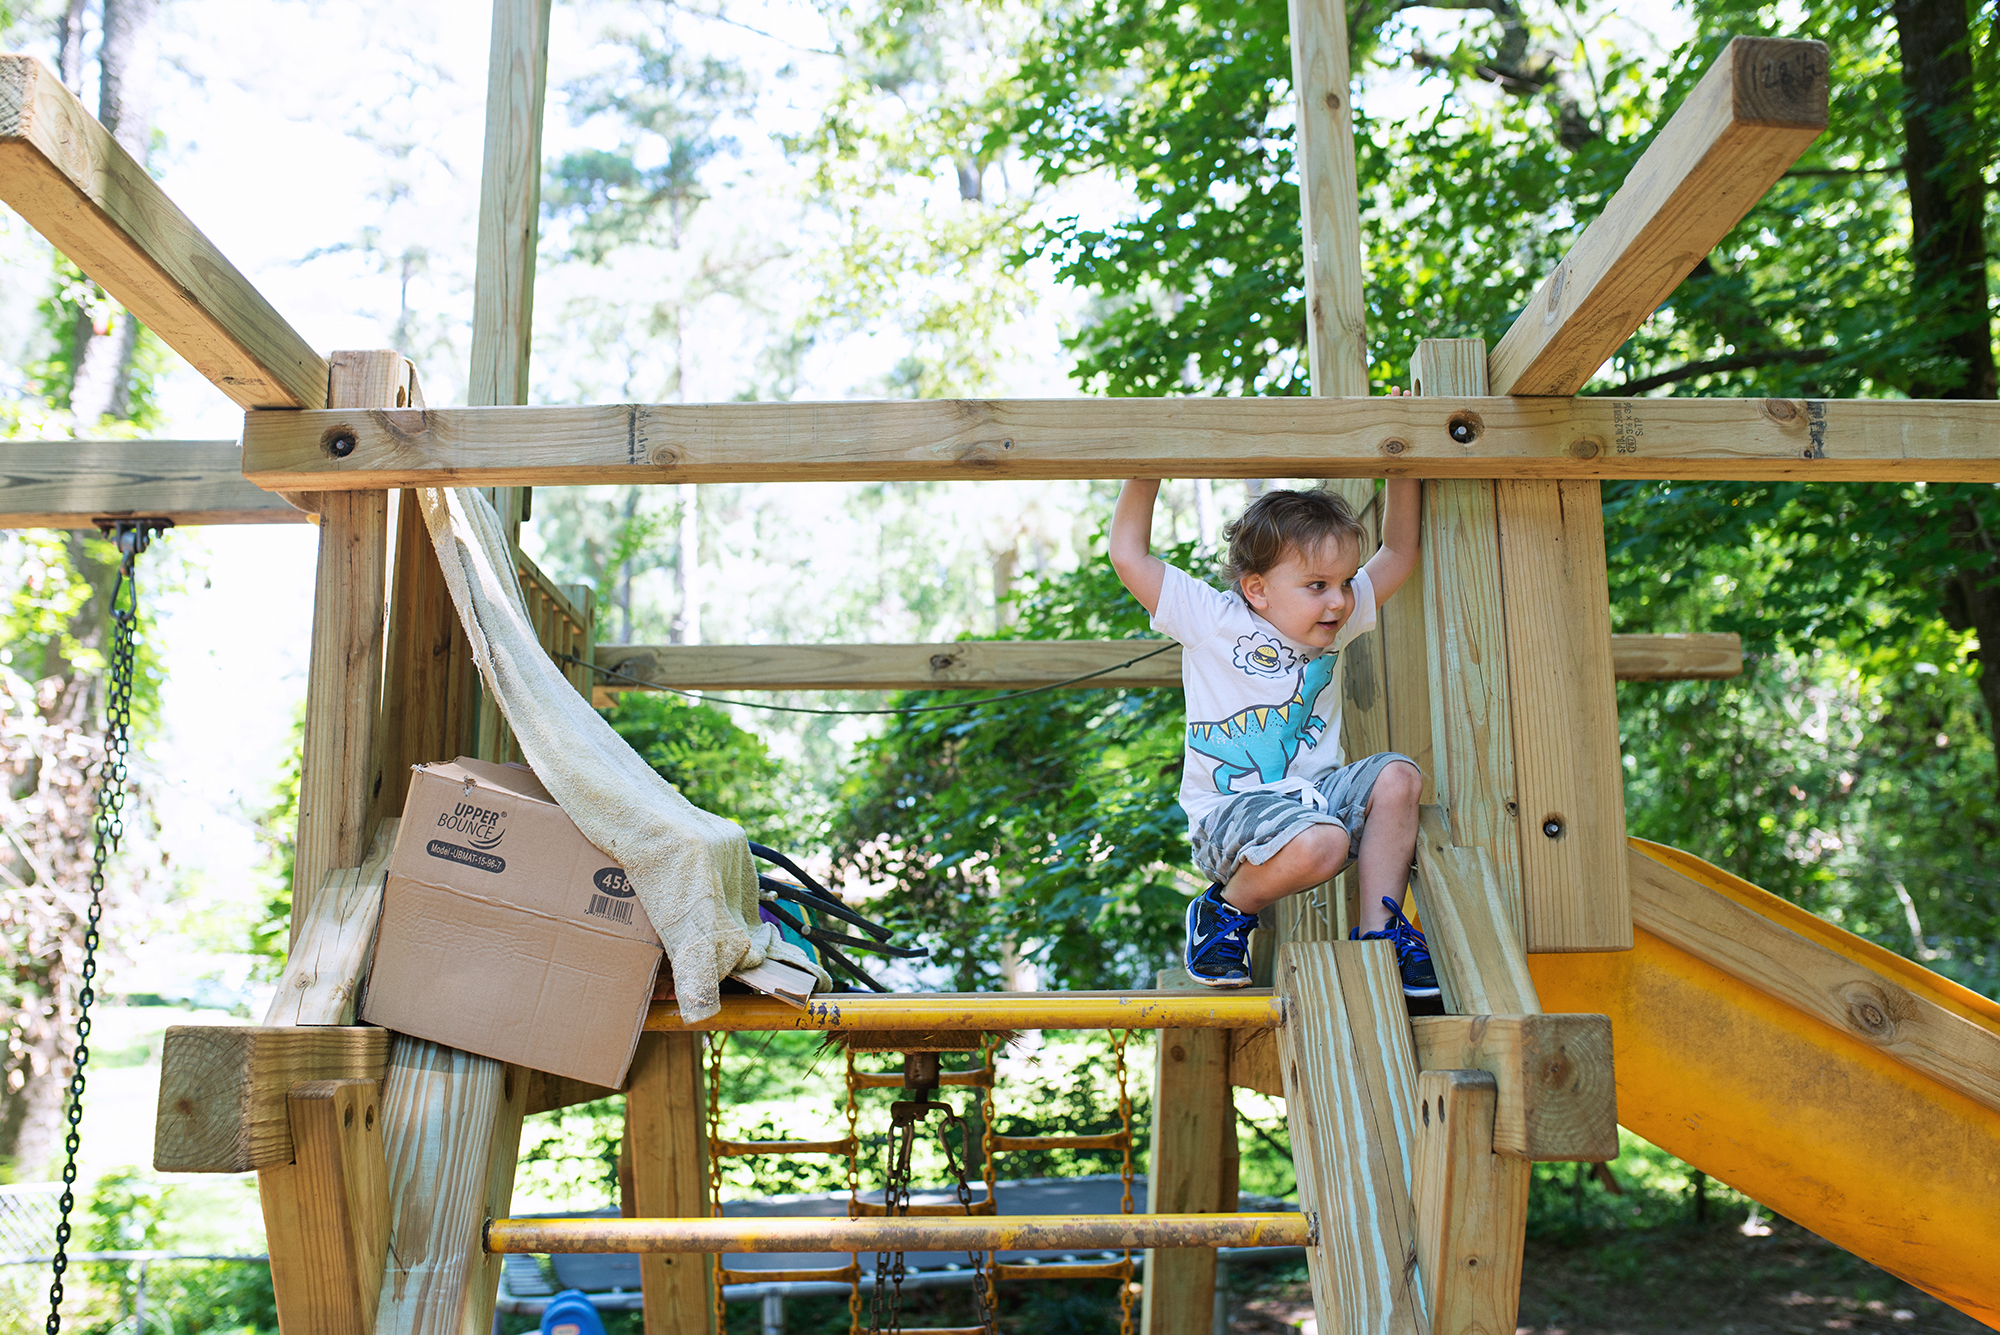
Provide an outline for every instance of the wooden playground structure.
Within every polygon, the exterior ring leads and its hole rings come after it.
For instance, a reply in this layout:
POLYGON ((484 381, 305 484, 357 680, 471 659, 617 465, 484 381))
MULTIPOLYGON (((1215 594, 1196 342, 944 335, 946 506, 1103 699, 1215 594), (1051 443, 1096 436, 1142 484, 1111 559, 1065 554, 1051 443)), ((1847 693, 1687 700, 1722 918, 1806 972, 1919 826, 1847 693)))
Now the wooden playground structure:
MULTIPOLYGON (((1626 839, 1614 679, 1730 674, 1736 651, 1717 637, 1612 637, 1598 484, 1602 478, 2000 480, 2000 404, 1574 396, 1825 127, 1827 52, 1817 41, 1740 38, 1729 45, 1499 344, 1440 339, 1414 350, 1411 398, 1369 398, 1344 8, 1318 0, 1291 3, 1313 398, 525 406, 550 0, 495 0, 469 407, 427 408, 411 365, 396 351, 318 353, 306 345, 44 67, 0 55, 0 197, 247 411, 237 442, 8 442, 0 524, 85 527, 121 515, 204 523, 317 520, 320 539, 289 967, 265 1025, 176 1031, 164 1056, 157 1166, 258 1175, 286 1335, 483 1335, 504 1252, 642 1252, 647 1329, 659 1335, 715 1330, 715 1253, 1060 1247, 1149 1250, 1139 1322, 1150 1335, 1208 1330, 1218 1245, 1302 1244, 1325 1335, 1458 1335, 1514 1328, 1531 1162, 1614 1158, 1618 1123, 1988 1324, 2000 1325, 2000 1007, 1681 853, 1626 839), (413 763, 465 754, 506 760, 512 741, 480 683, 409 487, 486 486, 517 531, 526 488, 604 483, 1179 476, 1328 478, 1366 508, 1383 474, 1426 478, 1422 593, 1391 604, 1347 672, 1347 752, 1414 755, 1429 778, 1415 889, 1449 1013, 1410 1020, 1387 944, 1345 941, 1352 910, 1339 893, 1294 897, 1279 924, 1271 987, 1219 995, 1197 990, 827 996, 804 1008, 735 995, 699 1026, 655 1005, 624 1093, 629 1165, 623 1220, 515 1220, 508 1211, 523 1116, 608 1092, 353 1023, 388 848, 413 763), (1148 1214, 1052 1218, 863 1214, 844 1220, 711 1219, 702 1031, 807 1029, 962 1041, 1005 1029, 1159 1030, 1148 1214), (1236 1212, 1232 1085, 1285 1098, 1299 1176, 1298 1213, 1236 1212)), ((556 586, 521 555, 517 565, 544 643, 586 695, 618 686, 589 663, 663 685, 784 689, 1047 684, 1124 661, 1128 644, 719 647, 596 646, 590 590, 556 586)), ((1091 684, 1177 685, 1178 657, 1165 655, 1091 684)))

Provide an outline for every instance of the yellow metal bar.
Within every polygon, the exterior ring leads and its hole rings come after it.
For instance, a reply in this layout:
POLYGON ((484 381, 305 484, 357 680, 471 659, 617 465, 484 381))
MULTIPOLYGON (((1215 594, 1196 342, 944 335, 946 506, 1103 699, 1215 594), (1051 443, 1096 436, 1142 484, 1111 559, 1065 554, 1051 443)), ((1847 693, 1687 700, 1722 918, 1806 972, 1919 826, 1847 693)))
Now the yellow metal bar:
POLYGON ((1123 1149, 1129 1137, 1123 1132, 1098 1135, 1061 1135, 1026 1137, 993 1136, 993 1150, 1003 1152, 1026 1152, 1062 1149, 1123 1149))
POLYGON ((843 994, 814 997, 804 1009, 763 996, 724 996, 718 1013, 700 1022, 685 1022, 673 1002, 652 1004, 644 1024, 647 1031, 842 1031, 859 1033, 877 1030, 944 1031, 1154 1029, 1176 1028, 1273 1029, 1282 1025, 1281 1004, 1270 989, 1245 989, 1217 994, 1146 991, 1102 992, 843 994))
POLYGON ((740 1157, 761 1155, 826 1154, 846 1155, 855 1152, 856 1142, 851 1138, 837 1140, 819 1141, 767 1141, 737 1142, 720 1140, 713 1142, 711 1152, 717 1157, 740 1157))
MULTIPOLYGON (((996 1203, 989 1197, 972 1203, 968 1206, 955 1203, 945 1204, 910 1204, 902 1207, 901 1213, 908 1217, 944 1217, 989 1216, 996 1214, 996 1203)), ((889 1216, 887 1205, 872 1202, 849 1200, 850 1216, 872 1218, 889 1216)))
POLYGON ((722 1284, 783 1283, 856 1283, 860 1277, 859 1266, 851 1262, 848 1266, 828 1268, 749 1270, 722 1268, 719 1273, 722 1284))
POLYGON ((1290 1213, 1147 1215, 831 1219, 821 1218, 621 1219, 617 1218, 493 1219, 485 1227, 485 1250, 489 1253, 741 1253, 1020 1250, 1082 1251, 1308 1245, 1308 1225, 1304 1214, 1290 1213))
MULTIPOLYGON (((968 1071, 945 1071, 941 1073, 940 1085, 944 1087, 991 1087, 994 1082, 994 1073, 989 1067, 968 1071)), ((872 1072, 856 1072, 852 1081, 856 1089, 902 1088, 906 1079, 901 1072, 878 1073, 872 1072)))
POLYGON ((1067 1280, 1107 1278, 1130 1279, 1132 1274, 1132 1264, 1128 1259, 1110 1262, 1086 1263, 1055 1263, 1035 1265, 1017 1264, 996 1264, 993 1269, 995 1279, 1001 1281, 1024 1280, 1067 1280))

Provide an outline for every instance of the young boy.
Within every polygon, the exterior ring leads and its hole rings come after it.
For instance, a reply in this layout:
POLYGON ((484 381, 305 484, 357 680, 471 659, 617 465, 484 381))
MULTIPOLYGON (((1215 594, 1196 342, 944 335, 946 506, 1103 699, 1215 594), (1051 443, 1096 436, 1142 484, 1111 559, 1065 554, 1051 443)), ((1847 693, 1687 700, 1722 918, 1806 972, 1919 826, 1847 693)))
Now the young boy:
POLYGON ((1408 757, 1386 752, 1345 764, 1340 742, 1342 648, 1375 624, 1378 607, 1401 587, 1419 557, 1419 482, 1393 478, 1386 486, 1382 547, 1362 566, 1362 528, 1345 500, 1327 491, 1267 491, 1227 528, 1226 593, 1200 582, 1150 553, 1150 531, 1158 481, 1127 481, 1120 493, 1110 531, 1110 558, 1122 582, 1152 616, 1151 625, 1185 645, 1183 673, 1188 718, 1180 803, 1189 817, 1195 862, 1214 883, 1188 906, 1185 967, 1198 982, 1218 988, 1249 984, 1248 936, 1260 910, 1291 894, 1324 882, 1356 860, 1363 920, 1352 936, 1395 942, 1406 996, 1435 997, 1439 991, 1422 937, 1401 913, 1417 838, 1421 773, 1408 757))

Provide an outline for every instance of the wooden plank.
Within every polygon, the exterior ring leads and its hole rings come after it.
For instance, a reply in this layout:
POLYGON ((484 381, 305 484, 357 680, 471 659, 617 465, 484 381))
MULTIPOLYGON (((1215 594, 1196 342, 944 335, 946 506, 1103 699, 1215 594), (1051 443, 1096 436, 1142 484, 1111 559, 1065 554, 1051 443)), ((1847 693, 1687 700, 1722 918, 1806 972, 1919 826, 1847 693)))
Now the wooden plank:
POLYGON ((524 1106, 524 1116, 553 1111, 614 1096, 620 1091, 548 1072, 529 1071, 524 1074, 528 1083, 524 1106))
POLYGON ((1630 949, 1633 941, 1626 871, 1626 821, 1601 500, 1596 481, 1502 481, 1494 483, 1503 589, 1507 672, 1526 946, 1530 953, 1630 949))
POLYGON ((522 404, 527 396, 541 177, 541 149, 551 0, 495 0, 492 22, 475 282, 472 349, 467 401, 475 405, 522 404))
POLYGON ((388 1055, 388 1032, 370 1027, 267 1028, 248 1026, 169 1026, 162 1043, 160 1092, 156 1118, 154 1167, 161 1172, 240 1172, 293 1162, 295 1154, 286 1098, 294 1085, 308 1081, 381 1078, 388 1055))
POLYGON ((518 1068, 399 1034, 393 1042, 383 1090, 382 1110, 391 1199, 389 1259, 383 1274, 377 1330, 398 1335, 482 1335, 491 1328, 500 1257, 484 1255, 480 1238, 484 1220, 508 1214, 527 1083, 518 1068))
POLYGON ((1300 1202, 1312 1232, 1307 1251, 1315 1307, 1322 1332, 1427 1335, 1430 1328, 1417 1275, 1415 1225, 1411 1186, 1417 1119, 1416 1062, 1392 947, 1386 942, 1287 942, 1278 960, 1278 984, 1288 1015, 1282 1034, 1285 1092, 1300 1202))
MULTIPOLYGON (((1488 893, 1499 907, 1510 940, 1523 941, 1521 869, 1515 800, 1514 745, 1510 730, 1505 624, 1496 496, 1491 481, 1433 481, 1424 486, 1425 608, 1433 753, 1432 785, 1447 819, 1452 843, 1461 848, 1488 850, 1497 880, 1488 893)), ((1484 346, 1482 340, 1424 340, 1417 349, 1412 381, 1420 393, 1484 392, 1484 346)))
POLYGON ((1629 853, 1634 917, 1639 927, 1733 978, 1893 1057, 1896 1061, 1993 1110, 2000 1111, 2000 1036, 1710 889, 1635 849, 1629 853))
POLYGON ((294 914, 299 933, 263 1022, 267 1026, 300 1025, 352 1025, 355 1021, 361 984, 366 977, 383 893, 384 867, 393 848, 399 817, 380 823, 367 860, 359 867, 332 871, 301 922, 294 914))
MULTIPOLYGON (((635 681, 595 674, 600 705, 621 691, 649 689, 641 682, 687 690, 814 690, 1031 689, 1073 681, 1077 689, 1181 687, 1181 646, 1152 640, 1070 641, 967 641, 927 644, 596 645, 592 654, 578 654, 635 681)), ((1732 634, 1611 635, 1610 656, 1618 680, 1695 679, 1737 675, 1741 665, 1740 638, 1732 634)), ((1370 671, 1366 690, 1379 691, 1387 702, 1387 731, 1350 731, 1349 755, 1391 748, 1409 755, 1429 772, 1431 751, 1428 673, 1382 677, 1370 671)), ((1424 629, 1422 584, 1413 582, 1389 605, 1377 636, 1395 652, 1353 662, 1423 662, 1424 629)), ((1365 674, 1352 670, 1343 715, 1374 703, 1355 683, 1365 674)))
POLYGON ((1618 1155, 1616 1092, 1610 1020, 1602 1014, 1558 1013, 1550 1014, 1412 1017, 1411 1026, 1418 1065, 1423 1071, 1477 1069, 1493 1074, 1498 1084, 1499 1100, 1493 1134, 1495 1152, 1535 1161, 1608 1161, 1618 1155))
MULTIPOLYGON (((701 1066, 701 1036, 692 1033, 643 1034, 633 1061, 627 1089, 624 1145, 630 1148, 632 1190, 623 1198, 631 1203, 636 1218, 695 1218, 709 1215, 705 1074, 701 1066)), ((647 1254, 640 1259, 645 1329, 697 1335, 715 1328, 711 1254, 647 1254)))
POLYGON ((1497 1094, 1494 1078, 1488 1072, 1469 1070, 1425 1070, 1418 1078, 1419 1122, 1414 1185, 1419 1263, 1433 1332, 1511 1332, 1517 1319, 1532 1164, 1527 1161, 1495 1154, 1493 1143, 1497 1094))
POLYGON ((275 494, 250 485, 241 475, 241 453, 236 441, 57 441, 0 441, 0 529, 38 528, 95 529, 100 518, 151 516, 170 518, 177 525, 306 523, 310 517, 275 494))
MULTIPOLYGON (((312 915, 312 901, 332 869, 359 865, 370 844, 380 775, 375 733, 381 699, 387 586, 388 503, 385 491, 328 494, 317 498, 320 537, 294 866, 291 944, 297 944, 299 925, 312 915)), ((331 359, 331 397, 336 408, 365 408, 407 402, 409 379, 406 360, 393 350, 335 352, 331 359)))
POLYGON ((1529 395, 1574 395, 1784 173, 1826 127, 1829 88, 1827 48, 1817 41, 1736 37, 1649 146, 1619 190, 1541 287, 1492 353, 1490 374, 1494 392, 1529 395))
MULTIPOLYGON (((1229 1030, 1171 1029, 1160 1031, 1156 1066, 1147 1207, 1154 1214, 1214 1213, 1224 1210, 1224 1141, 1235 1137, 1235 1122, 1229 1094, 1229 1030)), ((1150 1249, 1145 1254, 1140 1329, 1143 1335, 1209 1335, 1216 1278, 1214 1253, 1206 1249, 1150 1249)))
POLYGON ((399 505, 383 692, 379 771, 380 810, 399 815, 405 803, 412 766, 473 753, 472 716, 477 670, 414 494, 405 491, 399 505))
POLYGON ((1455 1015, 1540 1013, 1521 940, 1512 927, 1510 911, 1490 848, 1455 846, 1439 807, 1422 807, 1414 885, 1417 907, 1438 977, 1445 1011, 1455 1015))
POLYGON ((1615 634, 1612 638, 1613 675, 1620 681, 1729 679, 1743 673, 1742 637, 1733 633, 1675 633, 1667 634, 1615 634))
POLYGON ((160 189, 147 170, 120 147, 54 74, 30 57, 0 53, 0 198, 235 402, 246 409, 326 406, 328 390, 327 365, 160 189))
POLYGON ((365 489, 396 486, 650 484, 743 482, 1156 477, 1480 477, 2000 481, 2000 403, 1971 401, 1729 399, 1317 398, 1287 397, 1222 399, 1168 398, 761 403, 440 408, 423 412, 249 414, 244 427, 244 472, 256 485, 277 491, 365 489))
POLYGON ((1301 182, 1309 368, 1314 395, 1357 396, 1368 394, 1365 308, 1345 5, 1327 0, 1290 0, 1289 15, 1295 106, 1294 150, 1301 182))
POLYGON ((287 1099, 297 1161, 261 1170, 259 1181, 279 1323, 284 1330, 327 1335, 373 1335, 389 1233, 389 1202, 378 1084, 374 1080, 312 1081, 293 1086, 287 1099))
POLYGON ((1231 1086, 1246 1088, 1274 1097, 1283 1097, 1282 1062, 1277 1033, 1272 1030, 1229 1031, 1228 1060, 1228 1079, 1231 1086))

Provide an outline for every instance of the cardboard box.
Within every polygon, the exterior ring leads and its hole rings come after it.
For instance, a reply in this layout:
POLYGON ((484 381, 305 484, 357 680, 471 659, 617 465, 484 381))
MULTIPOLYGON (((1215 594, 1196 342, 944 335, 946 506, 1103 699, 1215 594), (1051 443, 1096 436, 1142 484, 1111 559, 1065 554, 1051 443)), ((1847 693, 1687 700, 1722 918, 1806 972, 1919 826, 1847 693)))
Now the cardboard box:
POLYGON ((461 759, 415 767, 387 878, 371 973, 360 1017, 366 1022, 478 1054, 608 1087, 623 1085, 664 952, 621 867, 584 838, 527 767, 461 759))

